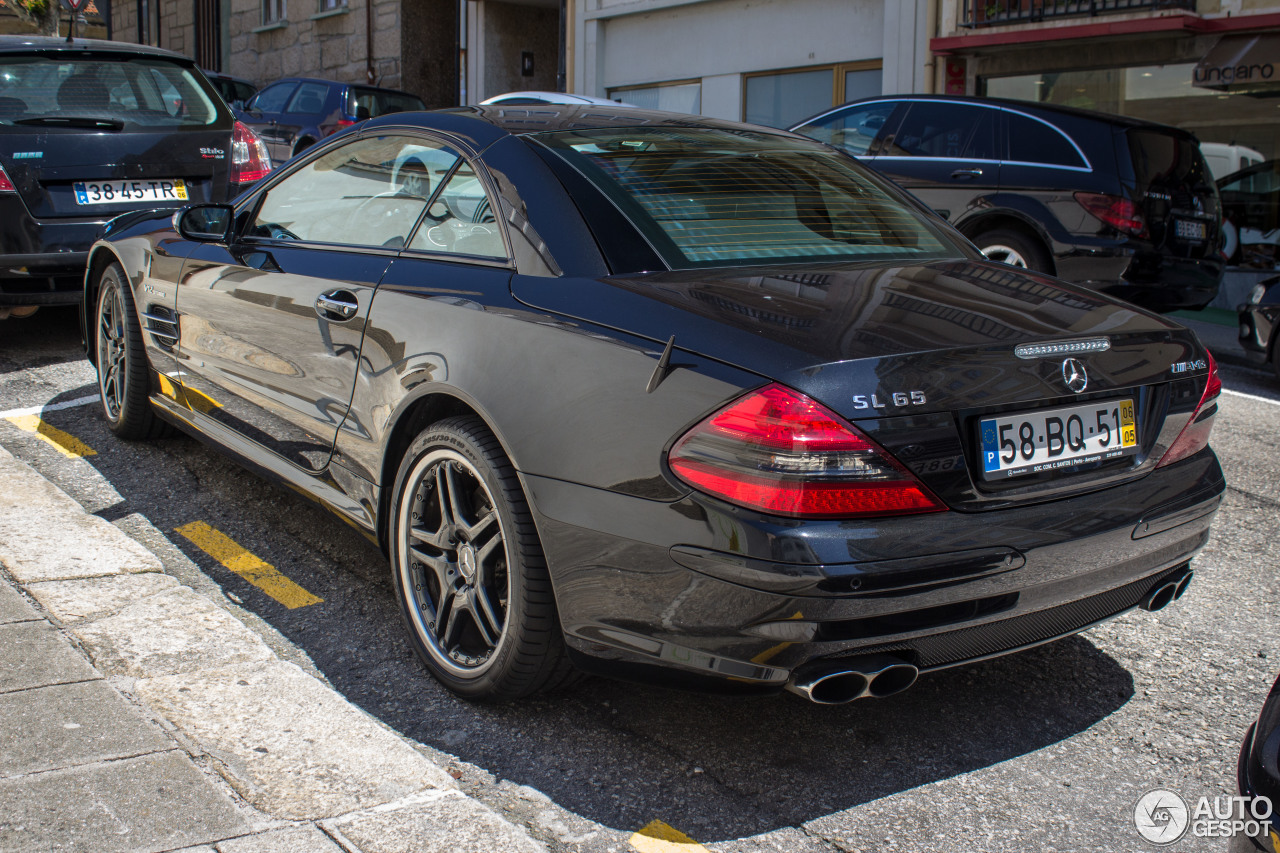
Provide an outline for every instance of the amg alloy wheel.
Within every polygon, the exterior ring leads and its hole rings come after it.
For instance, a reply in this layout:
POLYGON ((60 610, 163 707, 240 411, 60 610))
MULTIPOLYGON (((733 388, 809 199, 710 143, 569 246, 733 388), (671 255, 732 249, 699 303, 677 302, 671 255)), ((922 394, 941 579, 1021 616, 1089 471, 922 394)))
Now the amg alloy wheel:
POLYGON ((96 315, 96 363, 102 410, 112 432, 123 439, 143 439, 156 438, 169 433, 170 427, 155 416, 150 406, 148 366, 139 323, 126 277, 118 264, 112 263, 105 268, 100 276, 96 315))
POLYGON ((512 699, 560 685, 569 675, 559 622, 541 548, 517 477, 495 438, 475 418, 452 418, 428 428, 411 446, 402 463, 395 487, 392 561, 402 612, 416 651, 439 681, 451 690, 470 699, 512 699))
POLYGON ((988 259, 1018 268, 1042 272, 1048 271, 1050 266, 1046 252, 1037 242, 1016 231, 1008 229, 995 229, 978 235, 972 240, 988 259))

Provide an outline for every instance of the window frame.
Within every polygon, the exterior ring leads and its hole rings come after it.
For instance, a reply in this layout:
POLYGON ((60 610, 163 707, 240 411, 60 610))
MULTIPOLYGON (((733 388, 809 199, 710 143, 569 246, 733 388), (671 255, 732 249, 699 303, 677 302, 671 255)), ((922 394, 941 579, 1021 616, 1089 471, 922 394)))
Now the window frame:
POLYGON ((261 0, 261 26, 270 26, 282 24, 288 22, 287 9, 287 0, 261 0))
POLYGON ((692 85, 698 85, 698 106, 699 112, 695 115, 702 115, 702 91, 703 77, 695 77, 640 84, 633 84, 617 87, 606 88, 606 96, 611 99, 626 101, 625 92, 632 91, 654 89, 692 85))
MULTIPOLYGON (((845 94, 846 72, 877 70, 883 71, 884 63, 883 58, 842 62, 762 70, 743 73, 740 97, 739 121, 747 121, 747 80, 754 78, 776 76, 794 73, 814 72, 829 69, 833 75, 832 86, 832 108, 843 106, 847 101, 845 94)), ((828 113, 818 113, 814 117, 828 113)), ((802 121, 812 117, 802 117, 802 121)))

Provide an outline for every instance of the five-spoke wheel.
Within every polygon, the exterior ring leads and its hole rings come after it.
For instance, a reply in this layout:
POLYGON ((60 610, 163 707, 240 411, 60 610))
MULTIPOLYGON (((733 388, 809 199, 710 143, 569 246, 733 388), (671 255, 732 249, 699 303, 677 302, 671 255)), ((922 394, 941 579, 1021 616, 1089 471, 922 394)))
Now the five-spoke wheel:
POLYGON ((437 679, 454 692, 472 699, 512 699, 557 686, 571 676, 545 562, 519 480, 493 434, 475 417, 455 417, 432 425, 419 436, 405 454, 394 488, 392 564, 402 612, 416 651, 437 679))

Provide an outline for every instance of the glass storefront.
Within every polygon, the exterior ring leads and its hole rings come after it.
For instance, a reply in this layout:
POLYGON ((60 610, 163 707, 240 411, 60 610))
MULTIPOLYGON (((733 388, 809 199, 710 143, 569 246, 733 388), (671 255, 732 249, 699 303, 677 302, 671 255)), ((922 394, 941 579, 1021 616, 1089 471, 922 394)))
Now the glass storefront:
POLYGON ((1067 105, 1170 124, 1191 131, 1203 142, 1216 178, 1261 159, 1268 160, 1280 157, 1280 98, 1211 90, 1195 85, 1197 67, 1195 63, 1169 64, 982 78, 979 83, 979 92, 984 95, 1067 105))

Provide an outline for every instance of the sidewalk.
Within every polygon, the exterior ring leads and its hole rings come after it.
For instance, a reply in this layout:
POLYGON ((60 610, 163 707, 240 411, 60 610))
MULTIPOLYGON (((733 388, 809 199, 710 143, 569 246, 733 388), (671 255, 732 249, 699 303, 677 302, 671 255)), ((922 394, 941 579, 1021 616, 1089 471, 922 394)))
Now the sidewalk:
POLYGON ((547 849, 523 829, 459 790, 453 778, 405 739, 345 700, 320 680, 277 656, 261 637, 227 610, 166 574, 159 559, 109 522, 95 516, 0 447, 0 851, 185 851, 191 853, 365 853, 456 851, 535 853, 547 849))

